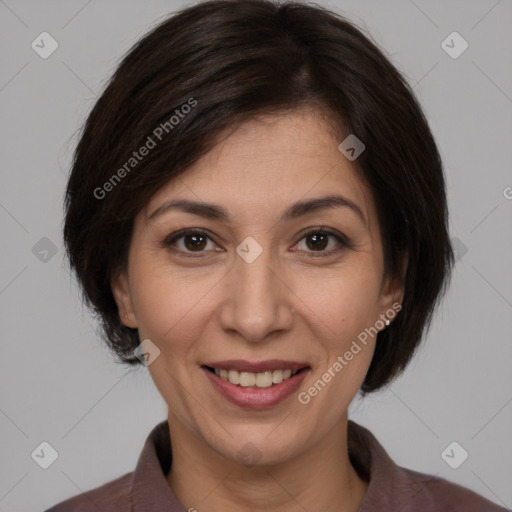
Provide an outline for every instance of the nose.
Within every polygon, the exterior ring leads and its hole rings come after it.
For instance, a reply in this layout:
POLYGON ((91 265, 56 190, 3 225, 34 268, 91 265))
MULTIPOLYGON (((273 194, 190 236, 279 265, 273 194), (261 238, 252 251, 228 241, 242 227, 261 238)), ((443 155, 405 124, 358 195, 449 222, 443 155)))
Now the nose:
POLYGON ((250 342, 261 342, 275 337, 280 331, 281 335, 292 328, 294 309, 293 304, 294 296, 286 277, 281 270, 278 276, 279 266, 271 261, 269 251, 264 251, 255 261, 248 263, 237 255, 233 266, 224 279, 224 299, 221 306, 220 315, 220 322, 223 329, 232 335, 236 335, 250 342))

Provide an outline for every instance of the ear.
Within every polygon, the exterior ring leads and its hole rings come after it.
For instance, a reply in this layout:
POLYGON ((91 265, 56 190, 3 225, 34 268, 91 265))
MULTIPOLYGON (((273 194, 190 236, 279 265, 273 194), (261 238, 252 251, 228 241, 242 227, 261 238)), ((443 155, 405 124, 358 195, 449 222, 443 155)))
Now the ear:
POLYGON ((383 281, 381 288, 380 307, 383 314, 390 309, 393 311, 398 312, 397 307, 396 309, 397 304, 402 305, 404 296, 405 286, 405 276, 407 271, 408 261, 408 256, 406 253, 401 260, 401 267, 399 276, 386 275, 383 281))
POLYGON ((129 282, 126 270, 118 270, 113 276, 110 283, 112 292, 117 305, 121 322, 126 326, 132 328, 137 328, 138 326, 134 312, 133 307, 129 283, 129 282))

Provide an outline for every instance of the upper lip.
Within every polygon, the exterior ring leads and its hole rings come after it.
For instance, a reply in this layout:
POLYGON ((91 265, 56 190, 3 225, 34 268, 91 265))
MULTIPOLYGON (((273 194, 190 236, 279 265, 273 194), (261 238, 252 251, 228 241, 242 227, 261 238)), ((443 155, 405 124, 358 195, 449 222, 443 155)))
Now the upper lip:
POLYGON ((293 372, 309 366, 306 362, 289 361, 274 359, 264 361, 254 362, 243 360, 229 360, 210 362, 204 364, 204 366, 221 369, 230 370, 237 370, 241 372, 260 373, 268 371, 291 369, 293 372))

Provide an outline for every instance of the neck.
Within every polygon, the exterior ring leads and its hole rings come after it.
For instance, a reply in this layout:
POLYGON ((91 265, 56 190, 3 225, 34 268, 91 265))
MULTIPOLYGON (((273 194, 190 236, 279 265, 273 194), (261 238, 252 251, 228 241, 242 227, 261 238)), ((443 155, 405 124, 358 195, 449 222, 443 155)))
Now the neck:
POLYGON ((347 420, 346 416, 336 425, 334 429, 317 444, 293 459, 274 465, 248 467, 227 459, 215 452, 193 433, 184 429, 176 420, 169 415, 172 449, 172 464, 167 480, 178 499, 188 509, 234 512, 243 509, 259 512, 287 512, 307 510, 315 510, 343 512, 358 512, 369 484, 359 477, 349 460, 347 441, 347 420))

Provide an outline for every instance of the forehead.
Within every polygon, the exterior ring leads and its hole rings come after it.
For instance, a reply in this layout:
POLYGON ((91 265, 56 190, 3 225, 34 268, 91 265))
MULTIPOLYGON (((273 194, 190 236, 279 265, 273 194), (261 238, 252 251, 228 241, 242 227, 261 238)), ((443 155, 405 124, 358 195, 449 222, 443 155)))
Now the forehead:
POLYGON ((147 216, 163 202, 171 198, 188 198, 197 201, 220 204, 239 217, 270 214, 280 211, 288 204, 301 200, 328 195, 340 194, 357 204, 370 224, 375 213, 372 196, 361 175, 359 169, 338 150, 341 137, 330 119, 310 107, 275 115, 261 115, 221 134, 215 147, 178 177, 172 179, 153 196, 145 210, 147 216))

